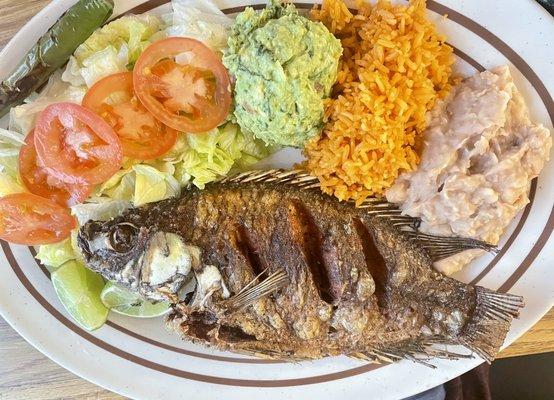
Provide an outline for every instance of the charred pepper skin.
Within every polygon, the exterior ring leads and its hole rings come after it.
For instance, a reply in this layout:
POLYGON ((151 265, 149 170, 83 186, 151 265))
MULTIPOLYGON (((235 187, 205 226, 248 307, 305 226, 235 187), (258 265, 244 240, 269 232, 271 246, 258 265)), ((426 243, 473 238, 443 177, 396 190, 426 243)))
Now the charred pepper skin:
POLYGON ((3 80, 0 85, 0 117, 6 114, 11 108, 20 104, 33 92, 46 82, 52 73, 65 64, 69 58, 80 44, 84 42, 94 31, 109 19, 112 14, 114 6, 113 0, 81 0, 66 11, 29 51, 8 77, 3 80))

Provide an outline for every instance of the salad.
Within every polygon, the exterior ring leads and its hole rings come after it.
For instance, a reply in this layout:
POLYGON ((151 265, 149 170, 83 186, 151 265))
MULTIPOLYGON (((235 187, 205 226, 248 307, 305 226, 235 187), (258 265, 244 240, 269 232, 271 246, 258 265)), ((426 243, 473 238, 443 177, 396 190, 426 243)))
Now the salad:
MULTIPOLYGON (((64 14, 45 36, 58 34, 65 39, 64 48, 51 55, 53 61, 42 76, 38 71, 45 69, 38 57, 27 75, 34 76, 33 84, 24 90, 37 90, 48 77, 47 85, 38 93, 33 93, 23 101, 15 95, 23 81, 5 79, 0 94, 2 110, 9 109, 9 129, 0 129, 0 238, 19 245, 38 246, 37 259, 50 270, 54 287, 66 309, 85 328, 94 329, 104 324, 109 309, 133 316, 156 316, 165 312, 169 305, 149 303, 112 284, 105 284, 102 278, 85 267, 75 246, 76 233, 80 225, 91 219, 109 219, 128 207, 162 200, 179 194, 182 188, 193 184, 199 188, 225 175, 233 168, 244 168, 274 151, 233 122, 230 77, 221 60, 231 21, 211 3, 199 5, 186 0, 172 1, 172 12, 166 15, 127 15, 95 29, 107 20, 113 7, 112 1, 94 2, 92 9, 82 0, 64 14), (66 37, 66 28, 75 26, 77 19, 86 21, 75 37, 66 37)), ((50 54, 39 44, 29 54, 50 54)))

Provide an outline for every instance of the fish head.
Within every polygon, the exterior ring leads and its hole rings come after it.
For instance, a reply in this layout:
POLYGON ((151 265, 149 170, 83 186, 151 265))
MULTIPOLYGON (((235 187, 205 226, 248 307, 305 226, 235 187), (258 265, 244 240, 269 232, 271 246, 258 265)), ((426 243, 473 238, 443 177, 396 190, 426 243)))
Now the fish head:
POLYGON ((160 231, 156 227, 143 225, 138 218, 130 219, 123 216, 107 221, 90 221, 83 225, 78 233, 77 242, 88 268, 99 273, 105 278, 140 295, 145 298, 156 301, 160 300, 174 302, 178 301, 178 293, 181 288, 192 276, 192 270, 200 265, 200 249, 185 243, 181 236, 176 233, 160 231))

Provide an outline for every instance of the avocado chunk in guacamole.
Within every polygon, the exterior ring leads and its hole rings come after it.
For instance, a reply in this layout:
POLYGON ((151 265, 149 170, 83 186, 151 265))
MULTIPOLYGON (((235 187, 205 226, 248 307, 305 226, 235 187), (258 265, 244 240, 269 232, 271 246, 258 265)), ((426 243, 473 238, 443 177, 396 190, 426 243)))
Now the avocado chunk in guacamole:
POLYGON ((299 15, 293 5, 283 6, 278 2, 274 2, 259 13, 249 8, 237 16, 228 41, 228 48, 222 61, 236 80, 234 91, 235 108, 234 115, 242 129, 261 139, 267 144, 300 147, 309 139, 319 134, 323 126, 324 98, 328 97, 337 75, 338 64, 342 51, 340 41, 333 36, 324 25, 299 15))

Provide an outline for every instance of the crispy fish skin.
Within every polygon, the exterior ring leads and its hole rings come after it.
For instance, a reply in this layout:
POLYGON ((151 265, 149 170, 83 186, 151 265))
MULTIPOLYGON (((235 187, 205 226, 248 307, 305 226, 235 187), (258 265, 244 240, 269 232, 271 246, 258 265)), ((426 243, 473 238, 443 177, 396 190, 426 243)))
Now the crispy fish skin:
POLYGON ((221 284, 186 301, 175 301, 173 312, 168 319, 168 325, 186 339, 224 349, 267 357, 293 360, 312 359, 341 354, 378 361, 392 361, 404 358, 421 359, 426 356, 459 357, 446 351, 431 350, 426 347, 435 342, 464 344, 489 361, 494 358, 521 303, 516 296, 497 294, 486 289, 467 285, 442 275, 433 269, 431 255, 452 251, 462 239, 445 238, 435 245, 436 239, 418 238, 402 229, 414 222, 398 214, 390 205, 377 203, 364 208, 355 208, 351 203, 341 203, 317 190, 276 179, 267 181, 262 173, 258 180, 240 179, 210 185, 204 190, 188 190, 181 197, 130 210, 114 220, 105 223, 89 222, 80 232, 79 241, 88 265, 109 279, 118 280, 112 271, 118 271, 137 255, 117 260, 91 250, 90 242, 99 229, 106 232, 123 223, 137 225, 136 239, 130 253, 142 253, 152 232, 170 233, 201 249, 200 263, 193 267, 197 280, 208 266, 215 266, 221 275, 221 284), (264 280, 271 290, 263 293, 264 280), (245 295, 250 301, 242 304, 245 295))

